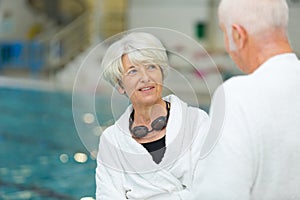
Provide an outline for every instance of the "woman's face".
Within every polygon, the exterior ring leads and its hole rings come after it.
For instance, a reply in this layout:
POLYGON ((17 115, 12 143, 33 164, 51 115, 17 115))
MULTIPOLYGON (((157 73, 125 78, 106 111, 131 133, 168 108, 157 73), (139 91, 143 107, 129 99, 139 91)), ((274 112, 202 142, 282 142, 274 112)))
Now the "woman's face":
POLYGON ((120 93, 126 92, 127 96, 129 97, 132 104, 142 106, 148 106, 156 104, 162 97, 162 86, 163 78, 161 69, 158 65, 154 64, 146 65, 133 65, 129 60, 127 54, 122 57, 123 68, 124 66, 124 72, 122 78, 122 87, 118 89, 120 93))

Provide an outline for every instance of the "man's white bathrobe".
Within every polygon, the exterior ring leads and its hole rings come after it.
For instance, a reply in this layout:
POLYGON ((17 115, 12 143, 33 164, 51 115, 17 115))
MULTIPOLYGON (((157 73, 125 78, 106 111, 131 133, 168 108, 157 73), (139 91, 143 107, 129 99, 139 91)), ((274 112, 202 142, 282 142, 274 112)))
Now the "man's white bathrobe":
POLYGON ((139 200, 170 199, 174 200, 179 199, 189 199, 189 195, 193 192, 193 187, 199 180, 194 176, 197 164, 200 159, 200 151, 205 133, 204 125, 208 118, 207 114, 201 109, 189 106, 174 95, 170 95, 163 99, 171 103, 170 115, 166 129, 166 150, 162 160, 158 165, 154 162, 149 152, 132 138, 129 129, 129 117, 132 110, 132 106, 130 106, 115 124, 106 129, 100 139, 99 150, 97 158, 96 179, 97 188, 96 191, 96 199, 101 200, 115 200, 130 199, 139 200))

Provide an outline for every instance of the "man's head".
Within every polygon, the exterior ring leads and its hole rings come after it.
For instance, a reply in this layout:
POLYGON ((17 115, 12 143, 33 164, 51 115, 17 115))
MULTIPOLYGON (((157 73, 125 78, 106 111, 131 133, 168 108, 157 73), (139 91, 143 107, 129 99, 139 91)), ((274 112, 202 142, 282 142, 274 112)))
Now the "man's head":
POLYGON ((226 49, 232 58, 241 69, 247 73, 252 72, 257 67, 257 64, 261 64, 258 60, 255 65, 254 60, 250 61, 248 59, 254 59, 260 53, 264 54, 263 45, 269 45, 274 39, 275 43, 281 39, 287 41, 287 35, 286 31, 288 22, 288 8, 286 0, 221 0, 219 7, 219 24, 225 36, 226 49))

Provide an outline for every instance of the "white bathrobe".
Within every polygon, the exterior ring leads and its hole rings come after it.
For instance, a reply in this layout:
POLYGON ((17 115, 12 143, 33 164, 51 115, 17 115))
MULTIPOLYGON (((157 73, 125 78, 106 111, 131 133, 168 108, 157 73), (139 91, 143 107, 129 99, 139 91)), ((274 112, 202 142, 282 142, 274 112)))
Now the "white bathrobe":
POLYGON ((105 130, 100 140, 98 156, 97 157, 96 180, 97 187, 96 194, 96 199, 106 200, 107 199, 113 200, 132 199, 136 200, 177 199, 189 199, 189 195, 193 192, 193 186, 199 182, 196 177, 194 177, 196 166, 200 158, 200 150, 203 140, 205 130, 204 125, 208 118, 207 114, 199 108, 190 107, 173 94, 163 99, 171 103, 170 115, 166 129, 166 150, 162 160, 158 165, 154 162, 149 152, 132 138, 129 129, 129 116, 132 111, 132 106, 130 106, 115 124, 105 130))

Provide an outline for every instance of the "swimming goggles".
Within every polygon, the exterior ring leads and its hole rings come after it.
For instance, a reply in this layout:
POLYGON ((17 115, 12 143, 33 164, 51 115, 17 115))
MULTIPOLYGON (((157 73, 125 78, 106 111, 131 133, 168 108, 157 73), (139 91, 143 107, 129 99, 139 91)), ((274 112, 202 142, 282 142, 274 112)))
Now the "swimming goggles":
POLYGON ((170 103, 165 101, 166 103, 167 115, 165 116, 161 116, 155 119, 151 124, 152 129, 150 130, 145 126, 137 126, 133 128, 132 127, 134 120, 134 109, 132 112, 129 119, 129 129, 132 134, 134 138, 141 138, 145 137, 148 133, 155 131, 159 131, 164 129, 167 125, 168 120, 169 116, 170 107, 170 103))

